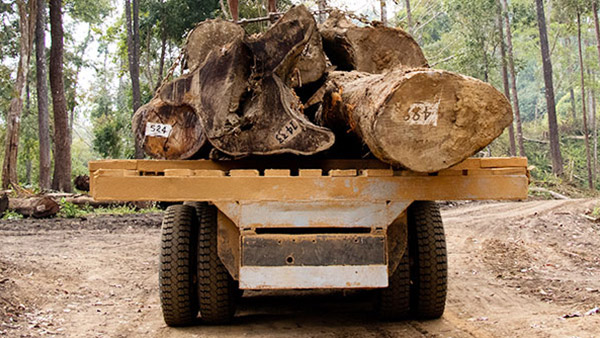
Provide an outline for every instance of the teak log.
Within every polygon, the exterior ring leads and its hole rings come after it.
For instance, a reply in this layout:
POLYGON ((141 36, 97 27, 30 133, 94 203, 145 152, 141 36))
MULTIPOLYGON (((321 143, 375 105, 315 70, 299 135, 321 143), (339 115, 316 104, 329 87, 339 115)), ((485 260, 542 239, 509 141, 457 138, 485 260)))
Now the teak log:
POLYGON ((47 218, 56 215, 60 209, 59 204, 52 198, 45 196, 40 197, 20 198, 9 198, 9 209, 18 213, 24 216, 38 218, 47 218))
POLYGON ((194 69, 202 64, 210 52, 215 48, 220 48, 232 42, 243 38, 245 34, 244 29, 237 24, 222 20, 217 19, 213 20, 207 20, 200 23, 188 34, 183 50, 187 64, 189 69, 194 69))
POLYGON ((411 35, 401 29, 382 26, 366 27, 358 27, 348 20, 342 12, 332 11, 327 21, 319 28, 322 36, 324 49, 332 64, 337 66, 337 70, 349 71, 353 70, 371 73, 382 73, 401 66, 409 68, 419 68, 428 66, 427 61, 420 47, 411 35))
POLYGON ((512 120, 511 106, 505 96, 489 84, 473 78, 446 71, 429 69, 405 70, 400 69, 384 74, 372 74, 357 72, 332 72, 329 77, 322 110, 317 117, 323 126, 344 126, 362 139, 376 157, 385 162, 419 172, 436 172, 460 162, 486 146, 496 138, 512 120))
POLYGON ((8 209, 9 205, 9 199, 7 195, 8 194, 1 194, 0 197, 0 217, 2 217, 5 211, 8 209))
MULTIPOLYGON (((175 106, 188 105, 200 116, 207 139, 218 150, 230 156, 265 155, 285 153, 308 155, 330 148, 334 141, 334 134, 325 128, 314 125, 304 116, 300 100, 294 93, 276 74, 284 65, 300 43, 307 44, 301 31, 291 42, 280 45, 277 53, 270 55, 264 50, 272 50, 268 41, 256 40, 253 48, 256 54, 241 40, 237 40, 222 48, 211 52, 201 67, 165 85, 159 90, 158 97, 167 104, 175 106)), ((296 34, 298 25, 284 22, 291 31, 281 31, 284 35, 290 33, 296 34)))
POLYGON ((161 159, 188 159, 197 154, 206 142, 206 137, 202 128, 202 123, 192 107, 185 105, 168 105, 158 98, 155 98, 149 103, 143 106, 135 113, 132 123, 134 134, 135 136, 143 146, 145 153, 152 158, 161 159))
POLYGON ((90 190, 89 187, 89 176, 87 175, 79 175, 75 177, 74 182, 76 188, 81 191, 86 191, 86 192, 90 190))

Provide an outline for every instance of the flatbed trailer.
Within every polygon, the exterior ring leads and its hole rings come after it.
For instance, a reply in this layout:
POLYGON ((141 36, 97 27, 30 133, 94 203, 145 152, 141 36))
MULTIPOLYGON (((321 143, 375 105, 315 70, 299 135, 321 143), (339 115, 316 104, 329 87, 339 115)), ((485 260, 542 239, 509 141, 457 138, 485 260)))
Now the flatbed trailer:
POLYGON ((529 179, 526 158, 470 158, 448 169, 428 174, 396 169, 376 160, 246 160, 226 161, 192 160, 182 161, 160 160, 113 160, 95 161, 89 163, 91 195, 97 200, 181 202, 167 208, 163 221, 159 276, 160 296, 164 319, 170 326, 189 325, 199 317, 206 323, 223 323, 232 319, 240 290, 341 289, 378 289, 376 307, 382 318, 399 319, 411 315, 421 318, 437 318, 443 314, 447 289, 447 255, 442 221, 436 200, 518 200, 527 198, 529 179))

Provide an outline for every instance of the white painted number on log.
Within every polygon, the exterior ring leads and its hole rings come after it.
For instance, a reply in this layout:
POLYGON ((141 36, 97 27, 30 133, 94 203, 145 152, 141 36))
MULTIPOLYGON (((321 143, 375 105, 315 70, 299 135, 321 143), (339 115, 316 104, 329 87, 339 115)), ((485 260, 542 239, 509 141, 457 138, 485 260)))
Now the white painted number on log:
POLYGON ((287 142, 300 133, 301 131, 300 125, 295 121, 291 120, 284 124, 284 126, 275 134, 275 138, 279 144, 283 144, 287 142))
POLYGON ((145 135, 148 136, 161 137, 168 138, 172 130, 172 126, 167 124, 153 123, 148 122, 146 125, 145 135))
POLYGON ((430 102, 416 102, 411 105, 407 112, 403 117, 404 121, 411 125, 430 125, 437 126, 438 114, 440 101, 438 98, 438 101, 434 103, 430 102))

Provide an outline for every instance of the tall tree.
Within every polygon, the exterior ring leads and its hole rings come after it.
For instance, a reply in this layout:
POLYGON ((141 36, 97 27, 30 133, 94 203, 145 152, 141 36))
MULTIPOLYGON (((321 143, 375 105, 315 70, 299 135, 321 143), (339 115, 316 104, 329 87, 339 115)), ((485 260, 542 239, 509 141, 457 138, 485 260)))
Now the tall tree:
MULTIPOLYGON (((132 115, 136 112, 141 105, 141 97, 139 73, 139 55, 140 51, 139 32, 139 0, 125 0, 125 7, 126 23, 128 60, 130 76, 132 85, 132 102, 133 110, 132 115)), ((142 146, 136 138, 135 141, 135 158, 139 159, 144 157, 144 154, 142 146)))
MULTIPOLYGON (((504 37, 504 27, 502 17, 502 7, 500 2, 498 2, 498 30, 500 41, 501 63, 502 66, 501 69, 503 84, 504 93, 506 97, 510 100, 510 88, 508 74, 508 70, 506 56, 506 45, 504 37)), ((516 156, 516 147, 514 131, 514 125, 512 121, 508 128, 509 135, 510 155, 512 156, 516 156)))
POLYGON ((326 19, 325 10, 327 8, 327 4, 326 0, 317 0, 318 8, 319 12, 318 16, 318 20, 320 24, 324 23, 326 19))
POLYGON ((64 34, 62 20, 62 0, 50 0, 50 16, 51 38, 50 61, 50 84, 52 95, 52 99, 54 119, 54 141, 55 145, 54 160, 54 173, 52 183, 52 188, 56 190, 68 192, 72 192, 71 179, 71 152, 69 120, 66 103, 63 76, 63 70, 64 34))
POLYGON ((552 162, 552 172, 557 175, 562 175, 563 171, 562 155, 561 155, 556 114, 556 110, 552 72, 552 67, 549 49, 546 24, 543 4, 542 0, 536 0, 537 21, 539 30, 543 72, 545 87, 545 95, 547 107, 549 128, 550 147, 552 162))
POLYGON ((587 167, 588 175, 587 179, 589 188, 593 190, 593 183, 592 170, 590 150, 589 141, 589 132, 587 120, 587 113, 586 108, 587 104, 586 100, 585 85, 584 68, 582 48, 581 33, 581 18, 580 10, 581 9, 577 8, 577 21, 578 43, 579 69, 580 67, 581 93, 582 110, 583 120, 583 128, 586 151, 587 167))
POLYGON ((412 33, 412 28, 413 24, 412 15, 411 11, 410 0, 405 0, 406 13, 407 17, 407 30, 411 35, 412 33))
POLYGON ((46 12, 46 0, 37 0, 37 13, 35 34, 36 52, 36 81, 37 95, 38 117, 39 158, 39 185, 42 190, 50 189, 50 178, 51 164, 49 118, 48 99, 47 76, 45 44, 46 12))
POLYGON ((383 25, 383 26, 387 26, 387 11, 386 0, 380 0, 380 18, 383 25))
POLYGON ((511 81, 512 99, 514 115, 517 129, 517 141, 519 149, 519 156, 526 156, 524 146, 522 127, 517 89, 516 78, 512 40, 512 36, 508 10, 507 0, 501 0, 504 19, 506 30, 506 36, 508 63, 510 73, 511 81))
POLYGON ((17 75, 14 86, 12 99, 11 99, 7 117, 5 149, 5 156, 2 171, 2 189, 10 188, 14 184, 18 184, 17 169, 17 162, 19 139, 19 132, 21 115, 23 108, 23 97, 29 69, 29 64, 35 27, 36 5, 36 0, 31 0, 27 3, 22 0, 16 0, 19 16, 19 59, 17 69, 17 75))

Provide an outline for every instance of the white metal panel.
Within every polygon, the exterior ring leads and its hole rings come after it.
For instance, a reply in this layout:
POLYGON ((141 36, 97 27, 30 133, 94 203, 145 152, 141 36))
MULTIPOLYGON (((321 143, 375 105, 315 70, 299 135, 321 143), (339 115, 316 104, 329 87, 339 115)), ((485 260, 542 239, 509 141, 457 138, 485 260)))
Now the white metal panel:
POLYGON ((240 269, 240 275, 239 284, 241 289, 302 289, 325 288, 382 288, 388 286, 388 272, 387 265, 372 265, 364 266, 276 266, 272 267, 254 266, 242 266, 240 269))

